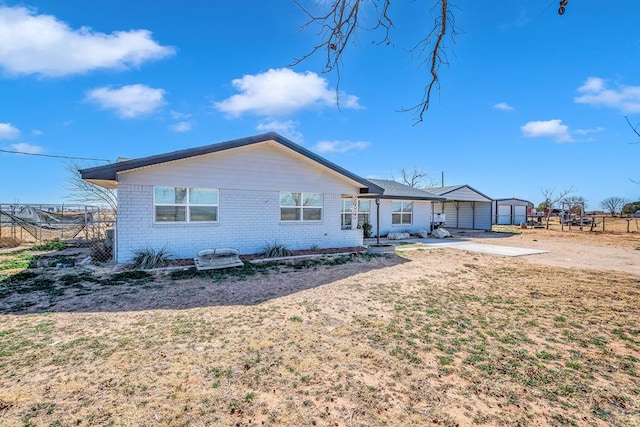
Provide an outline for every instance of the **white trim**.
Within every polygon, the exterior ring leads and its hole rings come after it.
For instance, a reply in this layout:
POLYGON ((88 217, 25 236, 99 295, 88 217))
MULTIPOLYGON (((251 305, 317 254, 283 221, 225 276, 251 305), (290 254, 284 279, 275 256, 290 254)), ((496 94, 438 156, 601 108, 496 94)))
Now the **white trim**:
POLYGON ((353 207, 353 199, 349 197, 344 197, 343 195, 341 202, 341 218, 340 216, 341 229, 344 230, 356 229, 361 226, 360 221, 360 216, 366 216, 366 222, 371 224, 371 199, 360 199, 355 196, 357 201, 356 218, 355 222, 352 215, 354 214, 353 207), (345 225, 343 221, 346 215, 351 216, 351 227, 345 229, 345 225), (345 202, 352 203, 352 211, 350 212, 344 210, 345 202), (366 202, 370 205, 368 210, 360 210, 361 202, 366 202))
POLYGON ((279 191, 280 224, 309 224, 313 223, 315 224, 322 223, 324 219, 324 194, 319 192, 284 191, 279 191), (300 205, 282 205, 282 193, 299 194, 300 196, 300 205), (299 209, 300 219, 287 220, 282 218, 282 208, 289 209, 299 209), (320 196, 320 206, 304 206, 304 195, 314 194, 320 196), (312 209, 320 209, 320 219, 317 220, 313 219, 304 220, 304 215, 305 209, 311 210, 312 209))
POLYGON ((413 225, 414 205, 414 200, 391 200, 391 223, 392 227, 397 226, 399 227, 413 225), (407 223, 402 222, 403 215, 410 215, 411 222, 407 223), (399 212, 395 212, 393 208, 393 203, 401 203, 399 212), (400 214, 400 223, 394 223, 393 219, 394 215, 400 214), (404 204, 411 204, 411 211, 405 211, 404 209, 404 204))
POLYGON ((219 223, 220 211, 220 191, 216 188, 192 187, 176 186, 154 185, 152 189, 153 202, 152 203, 152 209, 153 225, 184 225, 213 224, 219 223), (177 203, 173 204, 165 203, 156 204, 156 188, 181 188, 186 189, 185 203, 177 203), (158 207, 185 207, 185 221, 157 221, 156 208, 158 207), (196 189, 209 190, 215 191, 216 195, 217 203, 213 204, 209 203, 205 204, 194 204, 190 203, 191 191, 196 189), (216 219, 212 221, 193 221, 190 219, 191 215, 191 207, 216 207, 216 219))

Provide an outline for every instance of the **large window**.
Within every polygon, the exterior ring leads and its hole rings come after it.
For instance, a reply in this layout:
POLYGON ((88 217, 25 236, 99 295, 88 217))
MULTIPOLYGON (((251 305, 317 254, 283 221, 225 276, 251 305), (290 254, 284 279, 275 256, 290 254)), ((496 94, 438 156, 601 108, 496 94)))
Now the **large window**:
MULTIPOLYGON (((357 226, 361 226, 365 223, 370 223, 370 212, 371 200, 358 200, 358 215, 357 226)), ((342 199, 342 229, 351 229, 352 219, 352 203, 351 199, 342 199)))
POLYGON ((156 222, 214 222, 218 221, 218 189, 175 187, 154 187, 154 213, 156 222))
POLYGON ((280 201, 281 221, 322 221, 323 196, 319 193, 280 192, 280 201))
POLYGON ((392 225, 408 225, 412 224, 413 202, 403 201, 392 201, 392 225))

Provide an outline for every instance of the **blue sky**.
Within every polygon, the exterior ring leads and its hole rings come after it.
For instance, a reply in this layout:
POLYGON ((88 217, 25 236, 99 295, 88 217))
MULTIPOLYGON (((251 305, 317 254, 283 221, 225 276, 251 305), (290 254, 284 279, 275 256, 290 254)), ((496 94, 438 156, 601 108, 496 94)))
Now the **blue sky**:
MULTIPOLYGON (((389 13, 394 23, 390 46, 374 45, 381 33, 363 31, 342 60, 340 109, 335 106, 337 75, 323 72, 323 58, 319 55, 290 68, 292 61, 308 53, 318 40, 316 28, 301 29, 307 18, 292 0, 218 2, 137 0, 130 2, 64 0, 66 1, 0 1, 0 150, 115 161, 116 157, 140 157, 275 131, 366 178, 398 179, 400 168, 425 170, 437 185, 443 173, 445 185, 468 184, 493 198, 516 197, 540 203, 543 189, 563 190, 572 186, 593 210, 608 196, 640 199, 639 171, 640 145, 624 118, 640 124, 640 2, 570 2, 563 17, 557 14, 557 1, 518 0, 499 3, 470 1, 452 2, 459 34, 450 45, 449 64, 440 69, 440 86, 422 123, 415 125, 415 114, 398 112, 419 102, 428 76, 409 51, 429 29, 431 0, 393 2, 389 13)), ((0 152, 0 203, 69 203, 67 159, 0 152)), ((95 160, 80 162, 87 167, 106 163, 95 160)))

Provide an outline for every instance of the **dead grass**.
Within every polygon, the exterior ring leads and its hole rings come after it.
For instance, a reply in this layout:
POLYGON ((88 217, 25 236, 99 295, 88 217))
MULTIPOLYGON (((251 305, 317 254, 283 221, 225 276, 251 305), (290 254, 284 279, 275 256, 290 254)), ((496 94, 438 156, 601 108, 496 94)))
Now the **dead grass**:
POLYGON ((0 425, 159 425, 309 426, 438 425, 632 426, 640 424, 640 276, 618 272, 539 266, 516 259, 445 249, 406 252, 401 258, 356 258, 332 264, 308 262, 298 266, 272 266, 241 274, 199 276, 180 275, 82 276, 61 272, 51 276, 38 275, 14 282, 15 289, 31 286, 37 277, 52 280, 54 285, 0 296, 0 303, 27 301, 39 295, 52 304, 47 308, 36 305, 0 316, 0 425), (64 290, 62 295, 52 295, 51 288, 64 290))

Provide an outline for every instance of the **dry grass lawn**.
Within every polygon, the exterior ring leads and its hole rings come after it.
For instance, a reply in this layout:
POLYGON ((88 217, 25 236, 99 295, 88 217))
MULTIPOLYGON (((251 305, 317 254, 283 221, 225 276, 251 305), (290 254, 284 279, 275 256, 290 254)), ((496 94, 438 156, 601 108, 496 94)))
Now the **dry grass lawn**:
MULTIPOLYGON (((211 426, 425 426, 503 425, 508 426, 640 426, 640 274, 607 268, 606 262, 593 261, 589 267, 543 265, 535 262, 537 255, 513 258, 449 249, 407 251, 393 258, 353 257, 283 266, 245 267, 234 272, 199 275, 192 272, 116 275, 71 269, 24 272, 0 279, 0 421, 2 426, 211 426)), ((640 240, 637 235, 580 236, 528 229, 522 234, 487 243, 544 246, 553 253, 556 244, 601 251, 614 248, 640 261, 640 240)))

